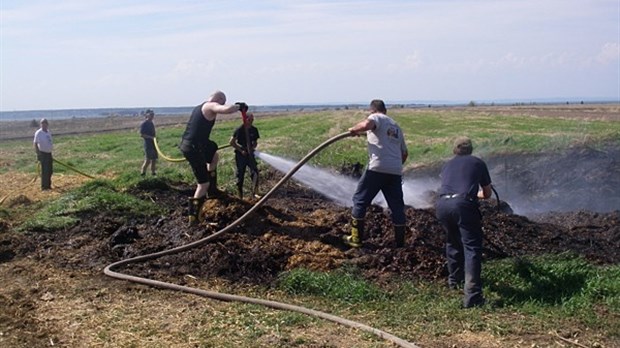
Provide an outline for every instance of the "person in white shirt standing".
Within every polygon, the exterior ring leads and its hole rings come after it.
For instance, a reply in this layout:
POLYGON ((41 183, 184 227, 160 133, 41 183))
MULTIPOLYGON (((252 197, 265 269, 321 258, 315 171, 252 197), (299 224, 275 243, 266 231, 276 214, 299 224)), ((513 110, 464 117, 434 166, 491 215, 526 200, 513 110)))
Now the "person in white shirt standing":
POLYGON ((364 225, 364 218, 368 207, 378 193, 382 192, 390 209, 394 226, 395 247, 403 247, 405 243, 406 218, 405 214, 402 185, 402 177, 403 165, 408 157, 408 152, 402 129, 393 119, 387 116, 387 110, 385 104, 382 100, 376 99, 370 102, 370 115, 364 120, 349 128, 349 132, 356 136, 367 135, 368 163, 360 180, 353 198, 353 204, 351 226, 351 234, 344 237, 344 242, 352 247, 359 248, 366 236, 364 225))
POLYGON ((40 128, 35 133, 33 142, 35 151, 37 155, 37 158, 41 165, 41 190, 51 190, 51 178, 53 171, 53 159, 52 154, 53 148, 52 135, 48 128, 49 126, 47 119, 43 118, 40 122, 40 128))

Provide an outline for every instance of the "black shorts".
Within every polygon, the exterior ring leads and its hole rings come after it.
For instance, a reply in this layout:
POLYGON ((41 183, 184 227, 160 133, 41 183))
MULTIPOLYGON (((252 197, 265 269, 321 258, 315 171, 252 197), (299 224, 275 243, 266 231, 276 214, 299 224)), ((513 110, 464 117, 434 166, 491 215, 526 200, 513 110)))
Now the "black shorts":
POLYGON ((206 144, 201 144, 195 145, 184 143, 181 144, 180 148, 191 167, 198 184, 203 184, 209 181, 209 177, 206 164, 211 163, 219 145, 209 139, 206 144))
POLYGON ((144 145, 145 159, 151 160, 155 160, 158 159, 158 154, 153 141, 149 142, 145 140, 144 145))

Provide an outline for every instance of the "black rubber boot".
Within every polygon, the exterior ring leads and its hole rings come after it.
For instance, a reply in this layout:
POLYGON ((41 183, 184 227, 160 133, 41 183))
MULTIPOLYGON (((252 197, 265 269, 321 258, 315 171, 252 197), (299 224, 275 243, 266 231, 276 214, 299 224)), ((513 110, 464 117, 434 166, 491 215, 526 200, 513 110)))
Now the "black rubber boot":
POLYGON ((252 197, 255 198, 259 198, 258 191, 258 174, 256 174, 256 175, 252 177, 252 197))
POLYGON ((406 226, 404 225, 395 225, 394 228, 395 243, 397 248, 403 247, 405 244, 405 234, 406 226))
POLYGON ((202 205, 204 202, 205 198, 203 197, 201 198, 189 198, 188 205, 189 226, 190 225, 197 225, 200 219, 200 213, 202 205))
POLYGON ((364 224, 364 220, 360 219, 352 218, 351 223, 351 235, 343 237, 343 241, 348 245, 355 248, 358 248, 362 246, 362 242, 365 237, 364 224))
POLYGON ((209 185, 207 189, 207 197, 210 199, 216 198, 220 197, 222 193, 217 187, 217 171, 213 171, 209 172, 209 185))
POLYGON ((241 200, 243 199, 243 184, 238 184, 237 187, 238 198, 241 200))

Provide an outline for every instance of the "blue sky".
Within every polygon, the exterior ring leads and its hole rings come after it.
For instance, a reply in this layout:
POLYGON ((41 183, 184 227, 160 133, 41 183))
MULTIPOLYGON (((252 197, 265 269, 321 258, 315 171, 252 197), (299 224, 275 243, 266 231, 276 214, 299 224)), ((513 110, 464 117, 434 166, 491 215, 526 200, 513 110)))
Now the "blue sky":
POLYGON ((0 0, 0 111, 110 107, 187 106, 199 104, 215 89, 224 90, 231 102, 242 100, 255 105, 322 103, 366 103, 375 97, 389 101, 488 101, 508 99, 524 101, 543 98, 587 98, 620 99, 620 0, 534 0, 308 1, 159 1, 81 0, 56 1, 0 0))

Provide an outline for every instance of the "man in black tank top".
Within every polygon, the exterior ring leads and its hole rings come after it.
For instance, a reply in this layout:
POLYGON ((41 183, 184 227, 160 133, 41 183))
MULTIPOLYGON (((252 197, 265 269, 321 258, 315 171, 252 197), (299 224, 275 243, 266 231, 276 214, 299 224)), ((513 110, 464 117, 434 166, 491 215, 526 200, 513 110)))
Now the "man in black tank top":
POLYGON ((189 220, 190 224, 194 224, 198 222, 199 215, 201 206, 207 196, 214 197, 218 194, 217 185, 217 174, 216 169, 218 161, 217 144, 210 139, 210 135, 216 119, 217 114, 230 114, 239 111, 245 111, 249 108, 245 103, 239 102, 234 104, 226 105, 226 97, 224 93, 218 90, 213 93, 207 100, 194 108, 188 122, 179 147, 185 157, 188 161, 191 167, 197 182, 197 187, 195 191, 194 196, 189 199, 189 220))
POLYGON ((449 275, 448 280, 449 287, 455 289, 463 285, 463 307, 467 308, 484 305, 485 301, 482 291, 481 269, 482 259, 482 243, 483 235, 478 200, 490 198, 492 191, 491 180, 487 166, 483 160, 471 155, 473 148, 470 138, 460 137, 455 140, 453 151, 455 155, 452 159, 445 163, 441 172, 441 186, 439 190, 439 197, 436 204, 436 214, 446 233, 446 255, 449 275))

